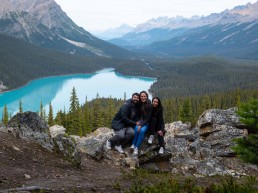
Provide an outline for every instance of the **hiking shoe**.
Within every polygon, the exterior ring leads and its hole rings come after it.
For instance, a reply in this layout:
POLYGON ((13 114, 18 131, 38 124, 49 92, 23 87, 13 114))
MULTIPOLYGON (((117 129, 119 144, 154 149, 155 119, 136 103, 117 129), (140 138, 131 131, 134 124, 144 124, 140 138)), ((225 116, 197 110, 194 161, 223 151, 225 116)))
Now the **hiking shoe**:
POLYGON ((119 153, 123 154, 124 152, 121 145, 117 146, 116 144, 115 148, 119 153))
POLYGON ((133 153, 133 155, 137 157, 138 155, 138 148, 136 146, 133 153))
POLYGON ((164 154, 164 147, 160 147, 159 152, 159 154, 164 154))
POLYGON ((130 148, 131 149, 135 149, 135 147, 133 143, 130 148))
POLYGON ((107 149, 111 149, 111 143, 108 139, 106 142, 106 147, 107 149))
POLYGON ((148 138, 148 143, 151 144, 152 144, 154 139, 154 135, 150 135, 149 140, 148 138))

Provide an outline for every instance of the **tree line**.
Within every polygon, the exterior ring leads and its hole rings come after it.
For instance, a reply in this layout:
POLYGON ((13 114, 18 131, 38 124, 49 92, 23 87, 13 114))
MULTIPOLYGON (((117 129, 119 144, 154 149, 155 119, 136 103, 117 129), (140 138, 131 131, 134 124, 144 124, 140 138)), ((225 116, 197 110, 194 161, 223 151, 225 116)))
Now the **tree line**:
MULTIPOLYGON (((107 127, 111 128, 111 122, 113 117, 125 100, 111 98, 100 98, 97 93, 95 100, 87 101, 87 97, 81 106, 78 99, 75 88, 73 88, 70 98, 70 105, 69 109, 59 109, 55 117, 53 114, 53 109, 51 103, 48 105, 49 109, 47 115, 42 103, 39 106, 39 115, 48 122, 49 126, 51 126, 55 124, 62 125, 67 129, 67 133, 83 136, 101 127, 107 127)), ((197 121, 198 117, 206 110, 211 108, 222 109, 226 109, 234 107, 238 107, 240 103, 248 101, 251 98, 258 98, 258 89, 244 90, 237 89, 232 91, 202 96, 179 97, 161 100, 164 110, 164 117, 165 123, 170 123, 175 121, 190 122, 194 125, 197 121)), ((2 120, 5 125, 12 116, 8 114, 8 109, 5 105, 2 120)), ((22 101, 20 101, 19 112, 22 112, 22 101)))

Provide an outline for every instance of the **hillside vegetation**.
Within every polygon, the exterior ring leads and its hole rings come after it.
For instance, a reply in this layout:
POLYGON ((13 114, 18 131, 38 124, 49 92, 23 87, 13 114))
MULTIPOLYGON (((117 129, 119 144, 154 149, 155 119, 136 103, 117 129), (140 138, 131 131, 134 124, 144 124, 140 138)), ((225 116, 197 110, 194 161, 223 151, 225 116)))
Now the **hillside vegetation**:
POLYGON ((1 43, 0 48, 0 81, 10 89, 16 88, 29 82, 30 80, 42 77, 57 75, 61 75, 79 73, 91 73, 98 70, 109 67, 113 67, 118 72, 125 75, 143 76, 150 77, 158 77, 157 82, 152 85, 150 91, 154 95, 158 96, 163 99, 187 96, 197 96, 222 92, 231 91, 237 89, 258 89, 258 61, 229 59, 220 58, 215 56, 205 56, 192 58, 178 59, 169 59, 149 57, 141 60, 126 60, 114 58, 98 57, 89 57, 78 55, 70 55, 55 51, 37 47, 20 40, 3 35, 0 35, 0 39, 1 43))
POLYGON ((0 82, 1 82, 10 89, 16 88, 25 84, 31 80, 42 77, 57 75, 61 75, 79 73, 91 73, 98 70, 105 68, 112 67, 116 67, 123 64, 123 65, 127 66, 133 63, 139 66, 144 66, 143 62, 111 58, 101 57, 91 57, 87 56, 66 54, 61 52, 45 49, 32 45, 21 40, 16 39, 5 35, 0 35, 0 70, 0 82))

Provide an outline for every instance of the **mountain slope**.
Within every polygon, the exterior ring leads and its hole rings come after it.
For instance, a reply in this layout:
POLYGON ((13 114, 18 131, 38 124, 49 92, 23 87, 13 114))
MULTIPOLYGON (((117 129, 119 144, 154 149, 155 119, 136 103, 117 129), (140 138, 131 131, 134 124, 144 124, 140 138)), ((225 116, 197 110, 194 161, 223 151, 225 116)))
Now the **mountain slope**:
POLYGON ((23 40, 20 40, 6 35, 0 34, 0 79, 0 85, 3 84, 9 90, 25 84, 31 80, 43 77, 50 76, 70 74, 83 73, 91 73, 104 68, 108 68, 112 67, 115 68, 118 66, 127 66, 136 65, 140 66, 144 64, 139 61, 124 60, 120 59, 92 56, 73 55, 65 53, 47 49, 42 48, 38 46, 33 45, 23 40))
POLYGON ((156 42, 146 47, 142 48, 142 51, 153 53, 158 53, 163 56, 167 55, 186 56, 201 55, 212 54, 224 56, 228 57, 245 58, 254 59, 258 59, 258 21, 254 21, 249 23, 236 23, 220 25, 206 26, 196 28, 189 30, 183 34, 165 41, 156 42))
POLYGON ((152 19, 145 23, 137 26, 133 31, 123 36, 123 37, 110 40, 111 43, 137 51, 145 52, 161 56, 184 56, 210 54, 218 54, 224 56, 257 59, 258 45, 258 35, 257 31, 258 17, 258 2, 252 4, 249 3, 242 6, 238 6, 231 10, 226 10, 220 13, 214 13, 205 17, 194 16, 190 18, 177 17, 175 18, 160 17, 155 19, 152 19))
POLYGON ((53 0, 25 0, 21 1, 11 0, 1 0, 0 21, 0 32, 20 39, 23 39, 31 43, 42 47, 56 49, 67 53, 76 54, 104 56, 107 57, 131 57, 133 54, 126 50, 99 39, 93 36, 82 28, 78 26, 64 13, 59 5, 53 0))

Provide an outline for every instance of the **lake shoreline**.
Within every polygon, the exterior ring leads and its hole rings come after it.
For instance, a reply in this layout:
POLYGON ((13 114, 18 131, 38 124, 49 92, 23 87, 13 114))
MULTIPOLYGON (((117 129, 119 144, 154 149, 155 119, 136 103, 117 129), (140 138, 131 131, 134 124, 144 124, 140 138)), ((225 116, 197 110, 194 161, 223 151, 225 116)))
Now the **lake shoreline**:
POLYGON ((151 77, 138 76, 128 75, 124 75, 119 72, 115 71, 115 68, 103 68, 103 69, 95 71, 96 72, 88 73, 78 73, 68 74, 58 75, 46 76, 33 79, 29 81, 25 84, 21 86, 8 90, 4 90, 9 87, 7 87, 4 85, 0 85, 0 94, 2 94, 16 90, 26 86, 32 82, 36 80, 47 78, 56 77, 64 76, 81 75, 99 73, 107 71, 105 72, 111 72, 113 71, 118 74, 122 76, 134 77, 143 78, 155 79, 154 84, 157 80, 157 78, 151 77))
POLYGON ((38 111, 41 103, 43 104, 44 108, 48 108, 48 105, 51 103, 54 110, 54 114, 61 109, 69 109, 69 98, 74 87, 76 90, 76 94, 80 102, 84 102, 86 97, 88 101, 95 99, 97 95, 102 98, 115 98, 119 99, 130 98, 132 93, 146 90, 151 95, 149 91, 151 85, 158 79, 144 77, 123 75, 117 72, 112 68, 106 68, 99 71, 95 71, 94 73, 84 73, 60 75, 44 77, 32 80, 23 86, 0 93, 0 116, 2 112, 4 105, 7 105, 8 113, 13 115, 19 108, 20 101, 22 101, 23 109, 25 111, 38 111))

